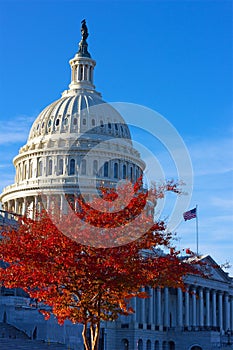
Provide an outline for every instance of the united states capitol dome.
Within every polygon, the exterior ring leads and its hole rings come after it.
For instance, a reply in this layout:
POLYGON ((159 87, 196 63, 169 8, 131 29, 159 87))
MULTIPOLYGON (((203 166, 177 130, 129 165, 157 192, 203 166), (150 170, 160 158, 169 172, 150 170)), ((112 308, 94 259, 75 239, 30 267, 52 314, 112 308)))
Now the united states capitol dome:
POLYGON ((96 62, 92 58, 88 50, 87 38, 89 33, 84 19, 81 29, 82 36, 78 51, 70 61, 71 71, 71 82, 68 89, 62 93, 62 97, 49 105, 39 114, 31 128, 27 142, 24 146, 20 148, 19 153, 13 160, 16 172, 14 184, 6 187, 0 197, 4 209, 15 213, 24 214, 28 208, 34 213, 41 208, 41 193, 47 197, 47 207, 49 207, 51 195, 61 198, 61 209, 64 203, 64 194, 72 197, 79 192, 79 179, 85 179, 84 190, 88 195, 93 184, 114 187, 122 179, 129 179, 133 184, 142 173, 145 167, 139 153, 133 146, 129 129, 119 112, 109 104, 102 100, 101 94, 95 90, 93 79, 96 62))

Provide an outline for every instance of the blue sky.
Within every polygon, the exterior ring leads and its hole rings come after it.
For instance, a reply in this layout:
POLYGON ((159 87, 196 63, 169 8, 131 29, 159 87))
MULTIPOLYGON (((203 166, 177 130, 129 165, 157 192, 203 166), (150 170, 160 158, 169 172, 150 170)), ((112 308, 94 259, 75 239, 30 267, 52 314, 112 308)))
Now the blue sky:
MULTIPOLYGON (((233 264, 233 200, 232 111, 233 80, 232 33, 232 1, 100 1, 22 1, 0 0, 0 19, 2 24, 0 31, 0 89, 1 96, 0 113, 1 125, 0 138, 1 148, 0 169, 1 189, 7 185, 13 183, 14 171, 12 159, 25 142, 32 123, 38 114, 46 105, 59 98, 62 91, 66 89, 70 81, 70 68, 68 62, 76 53, 80 36, 80 21, 86 17, 90 35, 88 39, 89 50, 96 61, 95 78, 96 89, 101 92, 105 101, 134 103, 148 107, 160 113, 177 129, 187 146, 193 163, 194 179, 194 187, 190 208, 198 204, 199 220, 199 250, 204 254, 210 253, 220 264, 228 260, 233 264)), ((176 231, 180 238, 179 246, 195 249, 195 219, 180 225, 176 231)), ((165 175, 169 177, 174 175, 166 170, 165 175)), ((163 154, 158 152, 162 162, 163 154)))

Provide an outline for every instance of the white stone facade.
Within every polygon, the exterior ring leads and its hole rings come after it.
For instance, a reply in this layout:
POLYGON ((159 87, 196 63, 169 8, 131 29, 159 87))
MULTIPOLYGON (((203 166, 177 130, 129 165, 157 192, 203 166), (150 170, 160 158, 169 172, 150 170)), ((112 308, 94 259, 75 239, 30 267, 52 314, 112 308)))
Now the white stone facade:
MULTIPOLYGON (((70 62, 72 74, 69 89, 64 92, 61 98, 44 109, 39 115, 32 126, 27 144, 21 148, 14 160, 14 165, 16 170, 15 183, 5 188, 0 198, 5 211, 23 215, 29 210, 32 216, 44 206, 50 208, 51 194, 59 199, 61 210, 64 205, 64 194, 69 195, 74 202, 79 189, 79 182, 83 181, 84 192, 88 195, 92 186, 98 185, 115 186, 120 179, 128 179, 134 182, 143 172, 145 165, 137 151, 133 147, 128 127, 117 111, 103 101, 93 85, 93 77, 95 62, 87 52, 83 56, 81 43, 80 50, 70 62), (46 197, 46 202, 42 202, 41 193, 46 197)), ((212 270, 213 274, 208 280, 195 276, 189 276, 186 280, 187 291, 169 288, 158 289, 145 288, 151 298, 133 300, 133 306, 136 311, 133 315, 119 318, 116 322, 103 324, 100 350, 205 350, 230 348, 233 341, 233 284, 232 279, 219 268, 212 270)), ((47 340, 63 342, 78 350, 82 349, 80 327, 67 324, 63 327, 58 326, 54 320, 47 322, 38 314, 37 309, 28 307, 28 300, 15 295, 9 296, 9 291, 2 290, 0 298, 0 321, 6 319, 10 323, 32 336, 37 328, 37 338, 47 340)), ((205 257, 211 266, 214 262, 210 257, 205 257)))
MULTIPOLYGON (((195 276, 187 276, 186 281, 186 290, 167 288, 144 288, 150 297, 146 299, 134 298, 132 304, 136 312, 130 316, 122 316, 116 322, 103 323, 100 342, 100 350, 206 350, 229 349, 233 348, 233 280, 220 268, 211 268, 211 277, 207 279, 195 276)), ((81 325, 73 326, 67 321, 64 326, 59 326, 53 318, 49 322, 44 320, 35 307, 29 308, 29 299, 17 296, 23 291, 7 290, 2 290, 0 294, 0 322, 5 318, 9 323, 24 331, 30 336, 37 330, 37 339, 65 343, 76 350, 82 349, 81 325)), ((212 266, 217 265, 210 256, 200 258, 212 266)))

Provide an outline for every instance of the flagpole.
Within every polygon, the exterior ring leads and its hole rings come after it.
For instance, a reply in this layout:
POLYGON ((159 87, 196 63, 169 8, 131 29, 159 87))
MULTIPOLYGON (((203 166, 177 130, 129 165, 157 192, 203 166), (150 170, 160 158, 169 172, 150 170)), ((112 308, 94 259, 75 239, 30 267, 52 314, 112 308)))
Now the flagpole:
POLYGON ((197 211, 198 207, 196 204, 196 240, 197 254, 198 257, 199 253, 199 244, 198 229, 198 215, 197 211))

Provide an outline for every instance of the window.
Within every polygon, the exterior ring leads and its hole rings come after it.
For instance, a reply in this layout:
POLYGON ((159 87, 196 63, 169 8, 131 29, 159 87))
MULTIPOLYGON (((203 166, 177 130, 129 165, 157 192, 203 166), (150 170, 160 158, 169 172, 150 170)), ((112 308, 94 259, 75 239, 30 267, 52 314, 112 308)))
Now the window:
POLYGON ((38 176, 42 176, 42 160, 39 160, 38 163, 38 176))
POLYGON ((142 339, 139 339, 138 342, 138 350, 143 350, 143 343, 142 339))
POLYGON ((48 166, 48 175, 52 175, 52 159, 49 159, 48 166))
POLYGON ((129 350, 129 343, 128 339, 122 339, 121 344, 122 344, 121 349, 124 350, 129 350))
POLYGON ((118 124, 115 124, 115 130, 118 131, 118 124))
POLYGON ((108 177, 109 167, 109 166, 108 162, 105 162, 104 165, 104 177, 108 177))
POLYGON ((60 121, 59 117, 58 119, 56 119, 55 125, 58 126, 59 126, 60 121))
POLYGON ((116 178, 117 179, 119 175, 118 172, 118 163, 114 163, 114 178, 116 178))
POLYGON ((51 118, 48 122, 48 128, 50 128, 52 123, 51 118))
POLYGON ((28 177, 31 178, 32 176, 32 162, 30 159, 29 164, 29 170, 28 177))
POLYGON ((100 125, 103 129, 104 125, 103 120, 100 120, 100 125))
POLYGON ((112 128, 110 121, 108 124, 108 128, 111 129, 111 126, 112 128))
POLYGON ((71 159, 70 162, 70 175, 74 175, 75 173, 75 159, 71 159))
POLYGON ((123 165, 122 171, 123 169, 122 175, 123 179, 126 179, 126 165, 123 165))
POLYGON ((83 119, 83 125, 86 125, 86 119, 83 119))
POLYGON ((63 122, 63 123, 65 126, 68 125, 68 118, 66 117, 63 122))
POLYGON ((86 161, 84 158, 81 163, 81 175, 86 175, 86 161))
POLYGON ((23 179, 26 179, 27 171, 27 165, 25 161, 23 168, 23 179))
POLYGON ((59 166, 58 175, 63 175, 63 159, 60 159, 59 162, 59 166))
POLYGON ((151 341, 149 340, 147 340, 146 346, 146 350, 151 350, 151 341))
POLYGON ((81 66, 80 69, 80 79, 78 80, 83 80, 83 66, 81 66))
POLYGON ((97 160, 94 160, 93 163, 93 175, 97 175, 98 171, 98 164, 97 160))
POLYGON ((133 168, 131 165, 130 170, 130 179, 132 183, 133 181, 133 168))
POLYGON ((95 119, 92 119, 92 126, 95 126, 95 119))
POLYGON ((73 125, 77 125, 77 118, 74 118, 73 121, 73 125))

